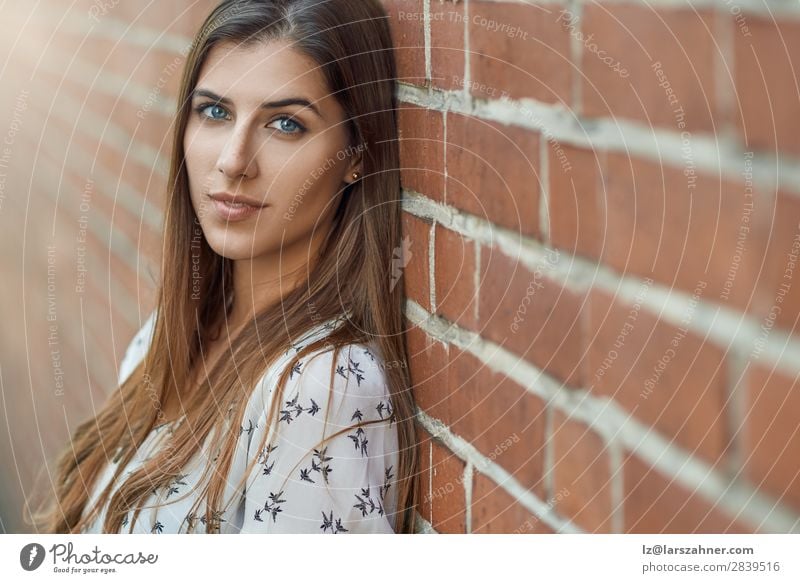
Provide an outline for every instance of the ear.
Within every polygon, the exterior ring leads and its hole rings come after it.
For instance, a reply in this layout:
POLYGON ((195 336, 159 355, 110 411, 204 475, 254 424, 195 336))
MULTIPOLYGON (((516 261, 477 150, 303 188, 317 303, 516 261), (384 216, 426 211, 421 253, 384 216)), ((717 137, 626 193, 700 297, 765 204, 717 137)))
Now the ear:
POLYGON ((343 179, 345 183, 352 184, 363 177, 362 162, 362 156, 359 154, 351 156, 351 157, 347 164, 347 168, 343 179))

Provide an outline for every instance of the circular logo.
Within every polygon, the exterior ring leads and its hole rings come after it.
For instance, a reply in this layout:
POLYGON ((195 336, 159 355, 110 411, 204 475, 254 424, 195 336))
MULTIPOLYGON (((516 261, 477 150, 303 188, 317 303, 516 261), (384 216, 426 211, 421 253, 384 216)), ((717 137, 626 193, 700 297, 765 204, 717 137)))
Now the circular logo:
POLYGON ((33 571, 40 567, 44 560, 46 552, 43 546, 37 543, 30 543, 23 547, 20 553, 20 563, 23 569, 27 571, 33 571))

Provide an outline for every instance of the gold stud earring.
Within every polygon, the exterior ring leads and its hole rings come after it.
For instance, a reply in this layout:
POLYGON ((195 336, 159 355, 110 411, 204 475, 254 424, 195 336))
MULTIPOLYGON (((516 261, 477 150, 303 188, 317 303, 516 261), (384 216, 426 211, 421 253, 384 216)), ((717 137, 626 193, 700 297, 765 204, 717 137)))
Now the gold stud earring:
POLYGON ((358 179, 360 175, 358 172, 353 172, 352 175, 353 180, 358 180, 358 179))

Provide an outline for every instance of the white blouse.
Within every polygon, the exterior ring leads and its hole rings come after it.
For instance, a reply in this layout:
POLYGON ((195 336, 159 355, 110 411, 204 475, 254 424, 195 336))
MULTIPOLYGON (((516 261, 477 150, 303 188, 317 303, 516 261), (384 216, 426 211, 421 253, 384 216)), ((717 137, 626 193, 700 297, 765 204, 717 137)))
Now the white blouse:
MULTIPOLYGON (((343 321, 341 317, 317 326, 296 342, 265 372, 253 391, 239 428, 239 437, 223 497, 223 509, 212 513, 219 533, 394 533, 397 488, 395 483, 398 454, 397 428, 379 351, 374 344, 351 344, 341 350, 337 358, 333 392, 329 389, 333 347, 325 347, 314 351, 294 366, 286 385, 276 433, 259 449, 266 427, 266 413, 278 377, 293 355, 310 342, 327 335, 343 321), (253 458, 258 460, 239 493, 233 491, 253 458), (321 439, 346 427, 352 427, 318 449, 321 439), (386 421, 359 427, 360 423, 375 419, 386 421), (333 399, 325 427, 325 416, 331 395, 333 399)), ((190 513, 205 465, 215 441, 213 431, 182 474, 165 488, 155 489, 137 517, 133 533, 205 533, 205 501, 200 505, 202 512, 190 513)), ((123 382, 143 358, 152 339, 155 312, 132 340, 120 365, 119 382, 123 382)), ((138 450, 122 475, 127 476, 153 455, 183 419, 156 426, 138 450)), ((90 510, 117 468, 109 451, 109 462, 99 478, 84 512, 90 510)), ((101 533, 107 505, 83 533, 101 533)), ((130 511, 124 520, 121 532, 128 533, 130 511)))

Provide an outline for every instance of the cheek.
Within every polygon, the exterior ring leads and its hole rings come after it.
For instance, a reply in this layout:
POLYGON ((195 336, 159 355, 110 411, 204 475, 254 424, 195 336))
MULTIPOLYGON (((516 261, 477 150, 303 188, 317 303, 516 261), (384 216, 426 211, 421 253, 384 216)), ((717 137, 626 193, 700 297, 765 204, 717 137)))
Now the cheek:
POLYGON ((281 217, 287 212, 291 215, 311 215, 312 221, 319 218, 320 213, 330 211, 331 202, 342 186, 342 169, 346 161, 341 159, 341 149, 331 148, 331 144, 319 139, 299 150, 290 158, 271 157, 269 164, 273 167, 274 182, 271 188, 273 203, 282 210, 281 217))
POLYGON ((195 199, 203 192, 208 191, 212 181, 216 158, 212 145, 204 142, 198 135, 193 138, 184 140, 184 160, 192 198, 195 199))

